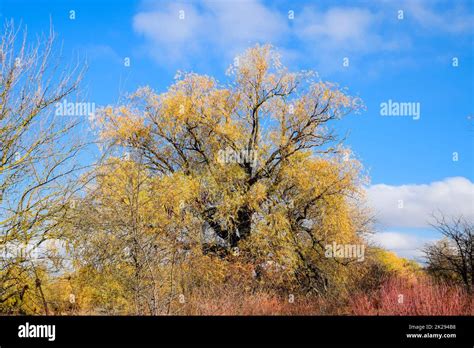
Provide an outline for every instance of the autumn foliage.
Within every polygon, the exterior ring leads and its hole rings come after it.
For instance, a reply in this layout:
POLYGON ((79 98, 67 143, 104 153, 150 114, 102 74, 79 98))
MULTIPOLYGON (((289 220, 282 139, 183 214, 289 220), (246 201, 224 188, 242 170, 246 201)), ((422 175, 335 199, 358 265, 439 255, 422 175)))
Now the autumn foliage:
MULTIPOLYGON (((82 145, 66 146, 62 136, 74 133, 75 125, 58 123, 40 132, 41 142, 31 142, 36 118, 78 87, 67 79, 58 85, 55 96, 33 94, 32 100, 24 99, 19 115, 12 112, 18 105, 5 98, 0 100, 0 124, 1 148, 0 245, 7 250, 2 259, 0 275, 0 313, 17 314, 221 315, 318 314, 472 314, 471 298, 458 287, 434 283, 425 276, 420 266, 367 244, 367 235, 373 232, 371 213, 365 207, 364 186, 368 181, 362 166, 337 136, 334 123, 363 107, 359 98, 351 96, 346 89, 320 79, 311 71, 291 72, 282 64, 276 50, 268 45, 257 45, 244 52, 228 70, 228 81, 220 82, 211 77, 192 73, 178 73, 175 82, 162 94, 146 86, 129 95, 118 105, 103 106, 93 120, 94 140, 101 159, 81 168, 68 163, 78 158, 82 145), (327 245, 363 246, 363 258, 327 256, 327 245), (31 253, 11 253, 20 246, 32 247, 42 257, 32 257, 31 253), (15 160, 14 152, 27 144, 31 149, 15 160), (405 303, 394 302, 403 293, 405 303)), ((7 60, 1 66, 11 72, 1 76, 0 95, 23 95, 12 86, 21 83, 19 68, 7 60)), ((2 42, 4 46, 11 44, 11 38, 2 42)), ((37 81, 39 91, 43 82, 37 81)))

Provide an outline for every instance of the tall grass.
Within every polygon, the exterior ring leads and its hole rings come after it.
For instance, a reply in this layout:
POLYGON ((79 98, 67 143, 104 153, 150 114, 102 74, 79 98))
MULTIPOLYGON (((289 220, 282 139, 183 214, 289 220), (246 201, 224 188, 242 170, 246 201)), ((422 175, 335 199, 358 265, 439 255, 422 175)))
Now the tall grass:
POLYGON ((249 293, 242 293, 231 291, 216 297, 202 296, 192 298, 190 302, 183 307, 182 314, 191 315, 310 315, 323 312, 323 305, 316 299, 300 298, 297 297, 293 300, 275 294, 263 292, 249 293))

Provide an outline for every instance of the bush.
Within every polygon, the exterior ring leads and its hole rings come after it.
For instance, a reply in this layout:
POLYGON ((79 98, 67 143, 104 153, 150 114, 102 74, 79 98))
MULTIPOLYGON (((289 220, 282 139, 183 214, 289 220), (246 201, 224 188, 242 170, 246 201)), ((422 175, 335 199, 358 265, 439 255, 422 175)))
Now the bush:
POLYGON ((473 297, 466 292, 463 288, 445 283, 438 283, 425 276, 417 278, 397 277, 388 278, 379 289, 369 293, 364 293, 360 292, 351 298, 349 305, 349 310, 350 314, 361 315, 473 315, 473 297))

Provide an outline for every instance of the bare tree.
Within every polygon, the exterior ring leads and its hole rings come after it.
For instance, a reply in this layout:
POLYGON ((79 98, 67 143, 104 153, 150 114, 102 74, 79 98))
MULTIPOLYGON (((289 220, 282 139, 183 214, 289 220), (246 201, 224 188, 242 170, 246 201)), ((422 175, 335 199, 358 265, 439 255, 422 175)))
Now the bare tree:
POLYGON ((426 246, 424 250, 428 264, 428 271, 437 276, 446 279, 457 280, 463 283, 468 291, 472 292, 474 284, 474 274, 473 223, 461 216, 448 218, 442 214, 434 217, 435 222, 431 225, 445 237, 436 243, 426 246))
POLYGON ((0 305, 13 301, 17 307, 28 289, 36 289, 35 293, 42 297, 38 302, 44 313, 48 315, 48 307, 42 289, 41 272, 37 270, 38 264, 33 261, 31 251, 37 249, 49 239, 58 238, 54 234, 57 230, 59 218, 67 207, 67 197, 64 193, 68 175, 77 170, 77 166, 71 165, 71 161, 81 148, 80 144, 73 140, 72 131, 81 122, 76 119, 67 118, 54 113, 54 105, 76 91, 83 72, 78 65, 74 67, 64 67, 54 53, 55 34, 51 28, 48 35, 39 37, 32 45, 27 39, 26 30, 22 31, 11 21, 6 23, 0 41, 0 248, 2 252, 0 259, 0 305))

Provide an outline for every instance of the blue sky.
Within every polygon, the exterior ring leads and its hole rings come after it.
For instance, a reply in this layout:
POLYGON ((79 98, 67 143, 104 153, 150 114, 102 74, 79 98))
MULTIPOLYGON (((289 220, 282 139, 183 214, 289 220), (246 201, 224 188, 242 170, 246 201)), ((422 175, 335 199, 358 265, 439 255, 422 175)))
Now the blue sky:
POLYGON ((439 237, 428 227, 429 212, 440 209, 453 214, 461 213, 473 219, 474 215, 474 65, 474 1, 261 1, 253 0, 207 1, 178 1, 0 0, 0 12, 3 20, 13 18, 17 24, 26 25, 31 36, 48 31, 51 18, 66 60, 74 57, 87 58, 89 68, 83 87, 88 100, 99 105, 116 103, 121 94, 134 91, 138 86, 149 85, 162 92, 170 85, 177 69, 212 75, 224 82, 226 70, 234 56, 255 43, 271 43, 280 50, 283 60, 292 70, 309 69, 316 70, 322 79, 339 83, 364 100, 367 110, 358 115, 351 115, 337 126, 342 134, 349 130, 347 142, 368 171, 372 184, 368 190, 368 196, 380 223, 380 233, 374 238, 377 242, 405 256, 414 257, 420 254, 415 250, 425 242, 439 237), (420 118, 380 116, 380 104, 388 101, 420 103, 420 118), (130 58, 131 67, 124 67, 125 56, 130 58), (459 161, 453 161, 453 152, 458 153, 459 161), (70 10, 75 11, 75 20, 70 19, 70 10), (404 208, 398 208, 398 200, 403 200, 404 208), (350 65, 342 65, 346 57, 350 65), (453 66, 454 57, 459 66, 453 66))

